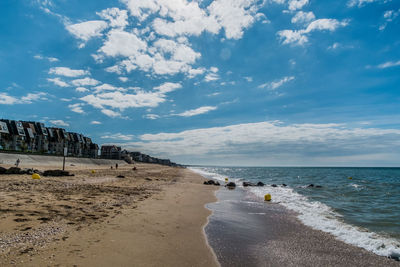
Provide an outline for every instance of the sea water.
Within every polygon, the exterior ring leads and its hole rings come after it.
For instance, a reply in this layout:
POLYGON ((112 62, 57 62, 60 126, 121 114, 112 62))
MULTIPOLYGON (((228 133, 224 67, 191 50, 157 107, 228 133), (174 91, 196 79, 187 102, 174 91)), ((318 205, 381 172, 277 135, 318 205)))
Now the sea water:
POLYGON ((337 238, 349 244, 361 247, 382 256, 400 257, 400 168, 340 168, 284 167, 204 167, 191 167, 192 170, 199 173, 205 177, 225 181, 225 177, 235 182, 240 186, 244 180, 255 183, 260 181, 267 184, 263 187, 247 187, 243 189, 256 196, 262 201, 266 193, 272 194, 272 202, 278 203, 297 213, 301 222, 310 227, 332 234, 337 238))

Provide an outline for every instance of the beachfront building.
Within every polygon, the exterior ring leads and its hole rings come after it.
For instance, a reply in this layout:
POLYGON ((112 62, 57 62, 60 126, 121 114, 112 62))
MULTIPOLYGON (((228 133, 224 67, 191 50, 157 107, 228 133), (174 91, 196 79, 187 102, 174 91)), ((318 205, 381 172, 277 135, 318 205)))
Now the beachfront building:
POLYGON ((11 145, 11 136, 6 122, 0 121, 0 149, 9 150, 11 145))
POLYGON ((118 147, 114 145, 105 145, 101 147, 101 158, 108 159, 121 159, 121 147, 118 147))
POLYGON ((6 124, 10 135, 8 141, 7 139, 7 143, 3 149, 18 151, 25 151, 27 150, 27 146, 25 142, 25 137, 26 137, 22 122, 18 121, 10 120, 0 120, 6 124))
POLYGON ((51 127, 47 129, 43 123, 30 121, 18 121, 2 119, 0 121, 0 150, 17 151, 45 154, 63 155, 64 151, 64 147, 68 149, 68 155, 78 157, 98 157, 99 146, 92 142, 91 138, 86 137, 81 134, 66 132, 66 129, 51 127))

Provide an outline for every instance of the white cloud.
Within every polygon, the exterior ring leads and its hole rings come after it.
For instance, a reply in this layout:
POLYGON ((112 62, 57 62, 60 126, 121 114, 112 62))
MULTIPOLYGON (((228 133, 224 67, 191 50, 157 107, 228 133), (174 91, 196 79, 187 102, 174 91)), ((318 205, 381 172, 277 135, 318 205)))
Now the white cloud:
POLYGON ((335 43, 328 47, 328 49, 333 50, 334 50, 340 47, 340 44, 336 42, 335 43))
POLYGON ((39 93, 29 93, 25 96, 21 97, 20 101, 25 104, 29 104, 35 101, 44 100, 49 100, 46 98, 47 94, 48 93, 41 92, 37 92, 39 93))
POLYGON ((346 4, 350 7, 352 7, 356 6, 361 7, 365 5, 366 4, 376 2, 380 0, 351 0, 346 4))
POLYGON ((244 79, 248 82, 252 82, 253 80, 253 78, 251 77, 244 77, 244 79))
POLYGON ((199 35, 205 31, 215 35, 224 30, 226 38, 233 39, 241 38, 245 29, 249 28, 257 19, 264 18, 263 14, 257 12, 265 2, 257 0, 216 0, 206 7, 200 7, 198 1, 179 0, 175 1, 159 0, 122 0, 126 5, 131 15, 135 17, 140 21, 145 21, 148 26, 136 25, 129 32, 123 30, 127 22, 124 10, 115 9, 107 9, 97 14, 110 21, 110 26, 117 25, 107 33, 107 37, 102 46, 93 57, 98 62, 103 62, 105 57, 111 57, 118 58, 117 63, 107 68, 106 71, 122 74, 126 71, 127 73, 137 69, 157 75, 173 75, 184 72, 190 79, 204 72, 202 68, 193 69, 192 65, 202 56, 191 48, 188 37, 194 35, 199 35), (161 36, 166 36, 173 39, 158 38, 161 36))
POLYGON ((85 70, 77 70, 71 69, 67 67, 54 67, 49 70, 49 74, 53 74, 68 77, 76 77, 86 75, 90 75, 89 71, 85 70))
POLYGON ((160 116, 156 114, 147 114, 143 117, 151 120, 154 120, 160 118, 160 116))
POLYGON ((102 109, 101 112, 107 116, 112 117, 110 118, 120 117, 121 115, 121 113, 111 110, 107 109, 102 109))
POLYGON ((92 21, 88 21, 80 23, 69 25, 66 26, 66 29, 73 35, 77 38, 82 40, 83 42, 80 46, 81 48, 85 46, 85 43, 94 37, 99 37, 103 34, 102 33, 108 26, 107 22, 100 20, 96 20, 92 21))
POLYGON ((108 84, 101 84, 103 85, 99 85, 95 87, 94 88, 96 93, 106 91, 126 91, 126 89, 118 87, 108 84))
POLYGON ((60 87, 69 87, 70 85, 66 82, 64 81, 59 78, 48 78, 47 81, 51 82, 60 87))
POLYGON ((118 77, 119 80, 125 83, 126 82, 128 81, 128 78, 126 77, 118 77))
POLYGON ((283 165, 334 165, 339 162, 346 164, 345 160, 352 155, 353 159, 350 164, 355 164, 357 157, 377 153, 387 153, 388 159, 395 154, 399 158, 400 141, 400 129, 349 128, 339 124, 299 124, 285 125, 279 122, 260 122, 239 124, 221 127, 205 128, 190 130, 174 133, 146 134, 139 136, 140 141, 122 144, 128 149, 132 147, 152 154, 159 155, 168 151, 168 155, 186 161, 190 158, 194 158, 193 162, 199 162, 199 159, 209 159, 208 163, 215 162, 228 158, 232 166, 239 162, 256 165, 272 165, 276 164, 283 165), (231 161, 234 157, 238 162, 231 161))
POLYGON ((204 114, 217 109, 217 107, 215 106, 205 106, 195 109, 189 110, 175 115, 183 117, 189 117, 196 116, 202 114, 204 114))
POLYGON ((307 34, 308 34, 314 31, 321 31, 325 30, 333 32, 340 27, 344 27, 348 25, 348 20, 339 21, 335 19, 319 19, 310 23, 305 29, 301 30, 282 30, 277 33, 280 38, 283 42, 283 44, 289 44, 294 43, 292 44, 302 45, 308 42, 307 34))
POLYGON ((289 3, 289 10, 293 11, 296 10, 303 8, 303 6, 307 5, 309 1, 307 0, 289 0, 288 5, 289 3))
POLYGON ((165 94, 176 90, 182 88, 182 85, 179 83, 175 83, 167 82, 157 87, 155 87, 153 88, 163 94, 165 94))
POLYGON ((11 105, 18 103, 18 99, 5 93, 0 93, 0 104, 11 105))
POLYGON ((118 8, 109 8, 97 13, 101 18, 102 18, 109 21, 109 25, 112 27, 121 28, 121 29, 125 28, 128 24, 128 14, 126 10, 121 10, 118 8))
POLYGON ((77 87, 75 90, 75 91, 83 93, 86 92, 90 91, 89 90, 83 87, 77 87))
POLYGON ((315 20, 315 16, 313 12, 308 12, 298 11, 294 17, 291 20, 292 23, 308 23, 314 20, 315 20))
POLYGON ((398 11, 392 10, 388 10, 384 12, 383 17, 385 20, 385 24, 384 22, 381 26, 380 24, 379 30, 383 30, 387 27, 388 23, 389 23, 396 19, 400 14, 400 9, 396 10, 398 11))
POLYGON ((76 113, 83 114, 85 113, 83 109, 82 108, 83 104, 79 103, 74 104, 68 105, 68 106, 71 110, 72 111, 76 113))
POLYGON ((271 90, 275 90, 280 87, 284 85, 284 84, 289 82, 295 79, 295 77, 293 76, 287 76, 279 80, 274 82, 270 82, 259 85, 258 88, 269 88, 271 90))
POLYGON ((218 74, 213 73, 209 73, 205 76, 204 80, 207 82, 218 80, 220 78, 218 74))
POLYGON ((94 121, 96 120, 92 121, 91 120, 90 124, 95 125, 101 125, 102 123, 98 121, 94 121))
POLYGON ((44 60, 44 59, 49 61, 50 62, 57 62, 60 60, 54 57, 46 57, 39 54, 37 55, 35 55, 34 58, 40 60, 44 60))
POLYGON ((102 136, 101 138, 104 139, 113 139, 117 140, 128 141, 133 139, 134 135, 129 135, 118 133, 114 134, 111 134, 102 136))
POLYGON ((68 125, 70 124, 62 120, 50 120, 50 123, 56 126, 66 127, 70 126, 68 125))
POLYGON ((86 86, 95 86, 99 84, 100 83, 99 81, 92 78, 86 77, 85 78, 73 80, 71 83, 75 86, 79 87, 86 86))
POLYGON ((377 66, 378 68, 383 69, 393 67, 400 66, 400 60, 398 61, 389 61, 381 64, 377 66))

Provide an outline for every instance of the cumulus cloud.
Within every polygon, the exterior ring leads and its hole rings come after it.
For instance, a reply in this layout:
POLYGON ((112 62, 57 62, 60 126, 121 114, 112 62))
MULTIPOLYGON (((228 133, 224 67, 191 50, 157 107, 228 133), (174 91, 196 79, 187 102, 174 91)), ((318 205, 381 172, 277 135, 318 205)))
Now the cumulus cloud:
POLYGON ((35 93, 29 93, 26 95, 21 97, 11 96, 6 93, 0 93, 0 104, 6 105, 23 104, 30 104, 34 102, 39 101, 48 100, 46 96, 47 96, 47 93, 42 92, 39 92, 35 93))
POLYGON ((83 114, 85 113, 83 109, 82 108, 83 104, 79 103, 75 103, 77 104, 71 104, 67 106, 71 109, 70 110, 76 113, 83 114))
POLYGON ((127 73, 138 69, 145 72, 150 72, 155 75, 174 75, 180 73, 186 73, 190 79, 203 73, 205 69, 192 67, 202 55, 192 49, 188 36, 197 36, 204 32, 217 35, 222 31, 228 39, 241 39, 245 31, 259 19, 265 19, 265 15, 257 11, 266 3, 260 0, 239 0, 235 1, 225 0, 214 0, 207 6, 200 6, 199 2, 183 0, 176 1, 158 0, 122 0, 131 15, 146 23, 135 24, 129 31, 124 30, 129 24, 128 11, 117 8, 108 8, 96 14, 104 20, 93 20, 66 26, 67 30, 83 42, 82 46, 93 37, 107 35, 102 45, 93 57, 98 63, 103 62, 106 57, 117 58, 117 63, 106 68, 107 71, 120 74, 127 73))
POLYGON ((96 120, 92 121, 91 120, 90 124, 95 125, 101 125, 102 123, 98 121, 94 121, 96 120))
POLYGON ((99 84, 100 83, 99 81, 92 78, 86 77, 81 79, 76 79, 71 82, 74 86, 80 87, 85 86, 95 86, 99 84))
POLYGON ((324 30, 333 32, 340 27, 344 27, 348 25, 348 20, 339 21, 335 19, 317 19, 319 20, 312 21, 305 29, 301 30, 282 30, 277 33, 281 40, 283 44, 293 44, 302 45, 308 42, 308 38, 307 35, 314 31, 324 31, 324 30))
POLYGON ((122 116, 121 115, 121 113, 111 110, 107 109, 102 109, 101 112, 107 116, 113 118, 122 116))
POLYGON ((292 23, 299 23, 303 24, 308 23, 314 20, 315 20, 315 16, 313 12, 306 12, 300 11, 295 14, 295 15, 291 20, 292 23))
POLYGON ((53 74, 68 77, 76 77, 86 75, 90 75, 89 71, 85 70, 77 70, 71 69, 67 67, 54 67, 49 70, 49 74, 53 74))
POLYGON ((74 36, 79 39, 83 41, 80 46, 81 48, 85 46, 85 43, 94 37, 98 37, 102 35, 102 33, 108 26, 107 22, 100 20, 96 20, 92 21, 88 21, 80 23, 69 25, 66 26, 66 29, 74 36))
POLYGON ((102 18, 109 21, 109 26, 123 29, 124 28, 128 25, 128 14, 126 10, 121 10, 118 8, 109 8, 97 13, 101 18, 102 18))
POLYGON ((204 106, 196 109, 188 110, 184 112, 175 115, 185 117, 190 117, 199 115, 204 114, 217 109, 217 107, 215 106, 204 106))
POLYGON ((64 81, 59 78, 48 78, 47 81, 51 82, 60 87, 69 87, 70 85, 66 82, 64 81))
POLYGON ((63 127, 67 127, 70 126, 69 123, 66 122, 62 120, 50 120, 49 122, 54 125, 57 126, 63 127))
POLYGON ((397 154, 399 158, 400 138, 400 130, 396 129, 349 128, 339 124, 299 124, 285 125, 279 122, 260 122, 231 125, 223 127, 204 128, 171 133, 146 134, 139 136, 140 141, 122 144, 127 148, 132 147, 156 155, 163 155, 167 150, 169 155, 186 163, 202 163, 209 164, 217 160, 222 163, 225 158, 229 160, 231 166, 240 162, 247 165, 291 165, 296 164, 312 166, 319 165, 351 164, 355 165, 368 155, 382 154, 382 162, 397 154))
POLYGON ((309 1, 307 0, 289 0, 288 5, 289 3, 289 10, 293 11, 296 10, 303 8, 303 6, 307 5, 309 1))

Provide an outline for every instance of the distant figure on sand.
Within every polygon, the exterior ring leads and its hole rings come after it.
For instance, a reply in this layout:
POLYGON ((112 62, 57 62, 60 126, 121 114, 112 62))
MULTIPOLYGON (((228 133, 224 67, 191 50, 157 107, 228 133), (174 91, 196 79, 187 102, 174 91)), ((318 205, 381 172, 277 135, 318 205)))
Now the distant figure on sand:
POLYGON ((111 169, 113 169, 113 166, 111 166, 111 169))
POLYGON ((16 167, 18 167, 20 162, 20 159, 18 158, 15 164, 16 167))
POLYGON ((117 170, 118 168, 118 164, 116 162, 115 167, 117 170))

